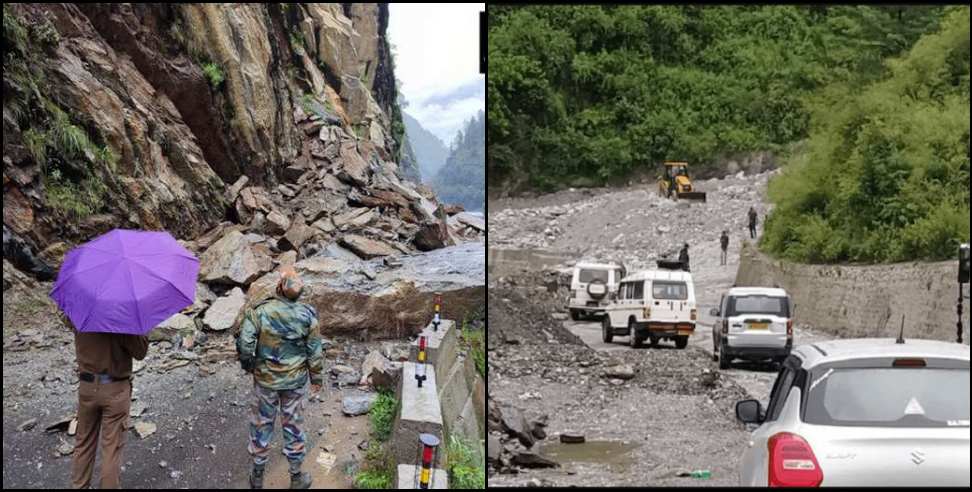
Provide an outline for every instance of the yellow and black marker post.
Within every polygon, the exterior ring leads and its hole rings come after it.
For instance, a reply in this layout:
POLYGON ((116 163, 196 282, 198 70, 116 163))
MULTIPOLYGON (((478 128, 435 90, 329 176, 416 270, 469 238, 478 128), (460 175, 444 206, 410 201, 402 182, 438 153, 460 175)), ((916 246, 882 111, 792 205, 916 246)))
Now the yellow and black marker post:
POLYGON ((437 293, 435 296, 434 307, 434 317, 432 322, 433 326, 433 331, 437 331, 438 328, 441 322, 440 314, 441 308, 441 295, 437 293))
POLYGON ((419 436, 422 446, 421 466, 419 480, 419 489, 429 489, 432 482, 432 477, 433 465, 437 447, 441 441, 434 435, 425 433, 419 436))
POLYGON ((420 334, 419 341, 419 348, 417 354, 417 362, 415 376, 419 388, 421 388, 423 383, 426 379, 426 336, 420 334))

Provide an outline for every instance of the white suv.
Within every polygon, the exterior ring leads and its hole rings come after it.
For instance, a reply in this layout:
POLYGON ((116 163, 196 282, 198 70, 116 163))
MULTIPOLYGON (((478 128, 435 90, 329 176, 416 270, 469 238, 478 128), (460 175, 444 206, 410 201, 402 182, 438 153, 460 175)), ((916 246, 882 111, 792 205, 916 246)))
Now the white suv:
POLYGON ((639 347, 643 341, 648 340, 653 346, 663 339, 674 340, 677 348, 683 349, 687 346, 689 337, 694 333, 697 317, 696 302, 693 282, 691 274, 682 271, 664 270, 647 270, 622 279, 615 300, 606 307, 606 314, 602 321, 602 338, 605 343, 611 343, 615 335, 628 336, 631 347, 639 347))
POLYGON ((604 314, 604 307, 609 301, 609 293, 616 291, 618 283, 624 275, 624 267, 614 263, 601 264, 597 263, 578 263, 573 270, 570 288, 570 296, 567 303, 571 319, 577 320, 584 316, 596 316, 604 314))
POLYGON ((968 345, 927 340, 849 339, 799 346, 785 362, 773 388, 766 410, 756 399, 738 402, 735 416, 745 424, 757 425, 743 453, 740 474, 742 487, 789 486, 813 487, 832 486, 910 487, 923 489, 936 486, 970 487, 970 350, 968 345))
POLYGON ((732 289, 722 298, 719 308, 711 310, 710 314, 716 318, 713 328, 713 359, 719 361, 720 369, 729 369, 731 361, 736 358, 751 360, 772 359, 778 363, 783 361, 790 353, 793 343, 793 312, 794 308, 791 298, 782 288, 738 287, 732 289))

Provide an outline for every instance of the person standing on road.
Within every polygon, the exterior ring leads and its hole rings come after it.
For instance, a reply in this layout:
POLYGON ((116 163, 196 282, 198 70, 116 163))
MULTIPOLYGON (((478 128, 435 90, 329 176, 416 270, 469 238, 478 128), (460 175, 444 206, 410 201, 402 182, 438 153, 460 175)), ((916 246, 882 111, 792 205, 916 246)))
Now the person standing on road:
POLYGON ((132 388, 131 382, 133 359, 144 360, 148 349, 148 338, 144 336, 109 333, 75 332, 76 359, 79 371, 78 404, 76 443, 72 459, 72 486, 78 489, 90 487, 98 444, 100 439, 101 457, 100 489, 119 488, 121 456, 125 438, 124 426, 129 416, 132 388))
POLYGON ((282 414, 281 421, 285 443, 283 451, 288 460, 292 488, 309 488, 313 477, 300 469, 306 454, 306 434, 302 428, 302 410, 308 379, 312 393, 318 393, 323 383, 323 357, 316 310, 312 307, 297 301, 304 286, 293 268, 284 269, 276 290, 276 296, 260 303, 245 313, 237 346, 242 368, 253 375, 255 400, 252 407, 249 448, 253 461, 250 479, 251 488, 262 488, 265 466, 269 458, 269 444, 278 407, 282 414))
POLYGON ((749 228, 751 239, 755 239, 757 236, 757 232, 756 232, 758 220, 757 215, 755 208, 751 206, 751 207, 748 213, 749 224, 749 228))
POLYGON ((720 238, 721 252, 721 265, 727 265, 727 251, 729 243, 729 237, 726 230, 724 230, 720 238))
POLYGON ((689 257, 688 249, 689 247, 688 243, 684 243, 683 247, 679 253, 678 260, 682 265, 683 270, 687 272, 691 271, 690 270, 689 257))

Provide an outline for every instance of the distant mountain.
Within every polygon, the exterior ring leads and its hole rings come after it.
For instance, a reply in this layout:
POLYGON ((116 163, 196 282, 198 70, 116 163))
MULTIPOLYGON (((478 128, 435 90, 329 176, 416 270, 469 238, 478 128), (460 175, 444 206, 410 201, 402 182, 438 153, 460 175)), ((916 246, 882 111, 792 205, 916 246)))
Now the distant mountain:
POLYGON ((403 112, 406 133, 416 160, 418 161, 419 173, 425 181, 430 181, 444 164, 449 154, 449 150, 441 140, 422 126, 418 121, 407 113, 403 112))
POLYGON ((485 113, 480 111, 457 136, 452 145, 451 151, 446 163, 432 179, 432 185, 442 203, 457 203, 471 211, 483 211, 485 203, 485 113))

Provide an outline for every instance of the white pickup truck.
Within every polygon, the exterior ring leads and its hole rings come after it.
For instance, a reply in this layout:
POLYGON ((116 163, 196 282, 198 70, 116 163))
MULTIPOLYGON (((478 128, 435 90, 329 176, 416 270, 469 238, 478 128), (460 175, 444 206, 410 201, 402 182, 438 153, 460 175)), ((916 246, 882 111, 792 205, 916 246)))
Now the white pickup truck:
POLYGON ((694 333, 697 319, 697 312, 693 281, 690 273, 676 270, 647 270, 626 277, 621 280, 616 297, 605 309, 606 314, 603 319, 602 332, 604 343, 611 343, 614 336, 628 336, 631 348, 639 347, 643 341, 648 340, 653 346, 663 339, 674 340, 678 349, 683 349, 687 346, 689 337, 694 333))

